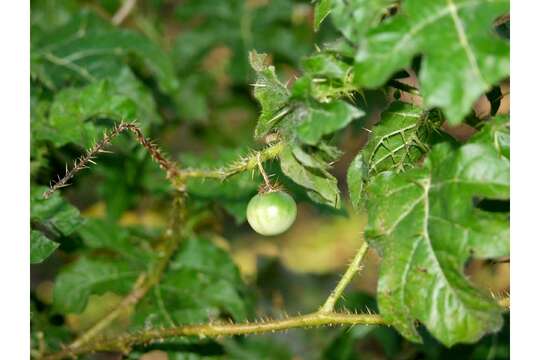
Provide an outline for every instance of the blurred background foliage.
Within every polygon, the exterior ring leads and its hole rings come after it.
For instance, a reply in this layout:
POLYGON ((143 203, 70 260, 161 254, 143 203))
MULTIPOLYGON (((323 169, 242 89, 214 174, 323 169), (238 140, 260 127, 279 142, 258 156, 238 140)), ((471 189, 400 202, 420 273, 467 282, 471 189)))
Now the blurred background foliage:
MULTIPOLYGON (((324 22, 318 32, 313 31, 313 7, 309 1, 277 0, 141 0, 121 26, 114 26, 110 20, 122 4, 117 0, 31 0, 31 116, 32 238, 36 237, 46 253, 59 249, 49 259, 31 259, 32 341, 35 347, 44 333, 48 349, 58 349, 113 308, 129 290, 135 275, 153 260, 152 249, 165 226, 170 209, 170 186, 144 149, 127 136, 120 136, 109 149, 114 153, 101 155, 91 170, 80 173, 67 188, 46 202, 40 198, 45 187, 117 120, 137 120, 148 136, 184 166, 210 167, 231 162, 258 145, 252 136, 259 110, 250 87, 255 77, 248 63, 248 52, 253 49, 270 54, 278 75, 284 82, 299 76, 302 59, 316 50, 317 46, 338 36, 331 22, 324 22), (114 283, 101 281, 99 271, 123 275, 114 283), (75 284, 89 285, 82 294, 70 291, 75 284)), ((259 237, 245 225, 245 207, 262 181, 257 174, 242 173, 223 183, 219 181, 191 181, 188 185, 191 212, 214 211, 201 229, 201 238, 183 243, 159 291, 148 295, 136 308, 130 308, 106 331, 110 334, 143 326, 201 322, 224 313, 236 320, 257 317, 277 317, 316 310, 362 242, 366 214, 353 212, 348 205, 340 212, 314 203, 273 164, 272 172, 299 201, 299 217, 291 231, 274 239, 259 237), (160 299, 171 305, 171 314, 156 312, 160 299)), ((505 359, 509 354, 508 327, 472 346, 460 345, 447 350, 424 332, 424 345, 409 343, 390 328, 357 326, 353 328, 321 328, 242 338, 177 341, 134 350, 128 359, 418 359, 505 359)), ((349 162, 367 138, 363 128, 373 123, 391 95, 369 90, 360 101, 367 115, 334 137, 334 141, 345 154, 332 169, 341 189, 349 162)), ((378 258, 371 250, 363 273, 338 308, 376 311, 375 300, 378 258)), ((508 264, 473 262, 467 267, 472 281, 496 292, 508 291, 508 264)))

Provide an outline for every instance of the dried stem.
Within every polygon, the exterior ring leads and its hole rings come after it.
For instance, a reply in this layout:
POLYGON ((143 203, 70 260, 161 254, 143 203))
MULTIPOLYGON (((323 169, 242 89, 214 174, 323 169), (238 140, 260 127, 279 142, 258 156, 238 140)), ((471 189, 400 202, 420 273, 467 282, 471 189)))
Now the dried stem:
POLYGON ((179 173, 177 165, 166 157, 162 152, 157 145, 145 137, 141 129, 134 123, 129 123, 121 122, 110 131, 106 132, 101 140, 95 144, 82 156, 76 160, 70 170, 66 169, 65 175, 52 185, 42 196, 47 199, 58 189, 68 186, 68 181, 72 179, 78 172, 88 167, 88 163, 95 164, 94 159, 101 153, 106 153, 105 147, 110 144, 115 137, 127 130, 134 134, 137 140, 149 153, 155 162, 159 165, 161 169, 165 171, 168 179, 177 178, 179 173))
POLYGON ((68 186, 68 181, 72 179, 78 172, 88 167, 88 163, 95 164, 94 159, 101 153, 107 153, 105 147, 109 145, 116 136, 127 130, 134 134, 137 141, 140 144, 148 151, 152 158, 166 174, 167 178, 178 191, 184 191, 187 178, 212 178, 224 180, 231 176, 244 171, 252 170, 257 167, 259 161, 266 161, 277 157, 281 152, 285 146, 283 142, 278 142, 259 151, 254 151, 247 156, 236 161, 230 165, 222 168, 210 169, 185 169, 181 170, 176 163, 167 158, 155 143, 145 137, 141 129, 134 123, 128 123, 122 122, 116 126, 110 131, 105 133, 102 139, 93 146, 82 156, 75 161, 71 169, 66 168, 66 172, 64 176, 50 186, 48 190, 43 194, 43 198, 48 198, 56 191, 61 188, 68 186))

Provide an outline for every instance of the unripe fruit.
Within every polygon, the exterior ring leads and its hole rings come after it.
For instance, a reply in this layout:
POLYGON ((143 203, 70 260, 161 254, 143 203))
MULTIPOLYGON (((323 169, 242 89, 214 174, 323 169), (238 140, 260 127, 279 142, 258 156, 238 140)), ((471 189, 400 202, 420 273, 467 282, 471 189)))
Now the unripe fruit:
POLYGON ((268 236, 281 234, 291 227, 296 218, 297 211, 296 204, 293 198, 285 192, 279 191, 270 191, 272 192, 262 193, 255 196, 250 200, 247 209, 247 219, 251 227, 259 234, 268 236))

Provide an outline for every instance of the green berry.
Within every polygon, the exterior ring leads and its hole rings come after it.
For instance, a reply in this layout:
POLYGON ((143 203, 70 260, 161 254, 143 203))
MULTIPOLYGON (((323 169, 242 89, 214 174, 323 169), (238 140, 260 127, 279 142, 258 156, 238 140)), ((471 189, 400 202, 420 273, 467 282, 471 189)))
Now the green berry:
POLYGON ((271 191, 273 192, 262 193, 255 196, 250 200, 247 209, 247 219, 251 227, 259 234, 268 236, 281 234, 291 227, 296 218, 297 210, 296 204, 293 198, 285 192, 279 191, 271 191))

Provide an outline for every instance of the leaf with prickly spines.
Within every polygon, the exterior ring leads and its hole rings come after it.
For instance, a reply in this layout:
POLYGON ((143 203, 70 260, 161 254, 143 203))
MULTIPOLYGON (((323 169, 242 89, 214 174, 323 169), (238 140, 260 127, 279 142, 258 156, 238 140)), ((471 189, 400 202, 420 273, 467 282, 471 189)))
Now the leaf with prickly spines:
POLYGON ((422 109, 414 105, 400 102, 393 102, 387 110, 382 113, 380 122, 373 129, 368 142, 355 158, 349 168, 347 176, 348 185, 352 203, 355 208, 359 208, 364 201, 364 188, 369 179, 379 173, 387 170, 402 171, 415 166, 427 149, 426 138, 428 131, 420 131, 422 124, 424 113, 422 109))
POLYGON ((460 342, 474 342, 487 333, 497 331, 502 324, 501 309, 494 300, 471 285, 463 273, 465 263, 471 255, 482 258, 504 256, 508 254, 509 249, 508 214, 487 212, 473 205, 473 199, 478 198, 505 200, 509 198, 509 160, 501 155, 493 144, 485 141, 474 141, 462 146, 445 143, 434 146, 423 167, 412 169, 402 173, 384 172, 376 176, 367 187, 369 221, 366 231, 367 240, 380 251, 383 257, 378 286, 378 302, 382 315, 407 338, 416 341, 420 340, 413 323, 418 318, 436 338, 447 346, 460 342))
POLYGON ((408 66, 415 55, 422 54, 423 58, 419 76, 421 91, 426 107, 441 107, 446 115, 450 124, 460 123, 478 97, 499 81, 509 75, 509 42, 496 36, 493 26, 493 20, 509 11, 509 0, 409 0, 402 4, 397 15, 369 31, 365 40, 360 42, 355 60, 355 80, 358 85, 373 88, 383 85, 393 73, 408 66))
POLYGON ((252 68, 256 71, 257 77, 256 82, 253 84, 254 88, 254 95, 261 105, 261 114, 258 120, 254 135, 257 139, 264 136, 291 110, 286 106, 289 98, 289 92, 285 85, 280 82, 275 73, 274 67, 268 64, 268 55, 262 54, 252 51, 249 56, 252 68))

